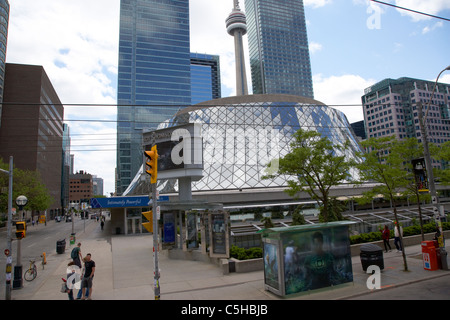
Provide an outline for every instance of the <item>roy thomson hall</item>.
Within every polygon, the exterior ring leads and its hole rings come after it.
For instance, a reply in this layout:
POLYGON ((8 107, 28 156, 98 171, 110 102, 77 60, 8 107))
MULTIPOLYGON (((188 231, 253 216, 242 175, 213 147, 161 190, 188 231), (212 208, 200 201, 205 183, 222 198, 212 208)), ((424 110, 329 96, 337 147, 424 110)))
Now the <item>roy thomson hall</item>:
MULTIPOLYGON (((171 118, 160 124, 156 132, 143 132, 143 149, 150 150, 153 141, 157 143, 159 156, 157 189, 159 194, 160 224, 164 233, 166 220, 175 225, 181 221, 186 225, 193 223, 197 229, 202 222, 202 213, 226 212, 231 222, 231 237, 241 235, 243 240, 247 235, 249 243, 239 243, 243 246, 254 246, 253 235, 262 227, 261 218, 270 215, 276 226, 286 226, 290 224, 292 212, 301 204, 309 204, 309 209, 304 211, 308 223, 318 222, 317 206, 305 192, 295 199, 284 192, 290 177, 281 176, 274 179, 264 179, 267 164, 289 153, 293 134, 300 128, 307 130, 315 130, 325 136, 335 145, 341 145, 349 140, 351 147, 344 156, 356 159, 356 153, 361 150, 356 138, 344 114, 311 98, 288 95, 265 95, 239 96, 212 100, 182 109, 171 118), (187 213, 193 213, 197 218, 190 221, 187 213)), ((149 177, 142 166, 122 197, 93 199, 91 204, 93 208, 111 211, 112 232, 126 234, 146 232, 142 227, 143 211, 151 210, 149 199, 151 188, 149 177)), ((332 189, 331 196, 347 200, 349 218, 358 223, 365 219, 357 216, 356 203, 351 199, 374 186, 369 183, 356 186, 348 181, 332 189)), ((377 222, 372 219, 366 223, 362 223, 365 232, 378 229, 377 222)), ((416 217, 413 213, 404 213, 403 225, 408 225, 408 221, 416 217)), ((357 171, 351 173, 353 180, 358 180, 357 171)), ((385 224, 387 219, 379 219, 379 224, 385 224)), ((438 184, 438 191, 443 189, 438 184)))

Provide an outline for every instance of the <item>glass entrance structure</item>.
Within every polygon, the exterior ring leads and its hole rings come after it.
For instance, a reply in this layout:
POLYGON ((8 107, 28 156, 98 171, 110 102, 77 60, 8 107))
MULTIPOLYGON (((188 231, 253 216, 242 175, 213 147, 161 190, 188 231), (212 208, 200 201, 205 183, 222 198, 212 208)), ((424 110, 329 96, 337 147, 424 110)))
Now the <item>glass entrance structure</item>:
MULTIPOLYGON (((313 99, 289 95, 248 95, 211 100, 206 102, 188 107, 180 111, 173 117, 159 125, 160 129, 187 123, 202 123, 203 153, 203 178, 198 181, 192 182, 192 191, 206 191, 233 190, 280 187, 286 187, 289 177, 278 177, 272 180, 265 180, 261 178, 268 173, 264 170, 268 163, 283 156, 289 152, 293 134, 300 128, 307 130, 314 130, 329 138, 334 145, 342 145, 348 140, 351 146, 346 157, 351 158, 357 158, 356 153, 360 148, 345 115, 341 112, 313 99)), ((144 194, 148 185, 137 175, 127 190, 124 194, 144 194)), ((161 193, 178 192, 177 180, 160 180, 157 185, 161 193)), ((350 173, 356 178, 356 171, 350 173)))

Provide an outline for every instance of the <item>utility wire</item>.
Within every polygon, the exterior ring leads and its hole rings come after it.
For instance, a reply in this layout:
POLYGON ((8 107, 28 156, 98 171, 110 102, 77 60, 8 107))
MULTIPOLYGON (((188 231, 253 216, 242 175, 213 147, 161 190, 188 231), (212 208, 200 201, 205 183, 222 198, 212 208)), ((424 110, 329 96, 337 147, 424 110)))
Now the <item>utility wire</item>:
POLYGON ((450 22, 450 19, 434 15, 429 14, 422 12, 414 10, 388 3, 376 0, 370 0, 370 1, 385 5, 411 12, 439 19, 443 20, 448 21, 450 22))

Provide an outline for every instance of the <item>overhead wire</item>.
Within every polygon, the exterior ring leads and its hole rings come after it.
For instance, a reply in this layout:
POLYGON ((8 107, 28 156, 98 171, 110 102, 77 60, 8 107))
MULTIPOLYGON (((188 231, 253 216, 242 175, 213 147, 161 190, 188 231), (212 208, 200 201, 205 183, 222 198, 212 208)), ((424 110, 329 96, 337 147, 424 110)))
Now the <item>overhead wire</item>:
POLYGON ((399 9, 411 12, 422 15, 428 16, 433 18, 442 19, 440 20, 450 21, 450 19, 448 18, 438 16, 434 15, 419 11, 414 10, 396 5, 388 3, 382 1, 374 0, 370 0, 370 1, 384 5, 393 7, 399 9))

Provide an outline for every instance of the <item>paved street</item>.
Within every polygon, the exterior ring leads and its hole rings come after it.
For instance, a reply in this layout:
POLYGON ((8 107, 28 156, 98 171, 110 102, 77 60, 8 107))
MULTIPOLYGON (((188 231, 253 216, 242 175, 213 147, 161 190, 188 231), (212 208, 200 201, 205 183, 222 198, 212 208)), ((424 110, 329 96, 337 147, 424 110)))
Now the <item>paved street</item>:
MULTIPOLYGON (((30 259, 34 259, 38 268, 38 278, 41 279, 52 271, 56 267, 54 262, 57 261, 56 246, 56 242, 62 239, 66 239, 66 249, 70 248, 70 236, 72 232, 72 222, 55 222, 53 219, 46 224, 39 224, 34 226, 30 223, 28 223, 26 237, 21 240, 21 252, 23 271, 28 267, 30 259), (42 252, 46 252, 47 260, 47 264, 42 271, 41 258, 42 252)), ((6 264, 6 257, 3 253, 6 246, 7 227, 0 229, 0 246, 1 250, 0 259, 0 264, 2 272, 0 272, 0 297, 4 298, 5 286, 5 276, 4 267, 6 264)), ((83 220, 78 217, 74 218, 74 229, 76 236, 80 236, 84 234, 84 230, 90 230, 92 224, 97 224, 96 220, 83 220)), ((12 226, 12 233, 13 236, 12 247, 13 266, 17 264, 17 248, 18 240, 15 239, 15 226, 12 226)), ((40 281, 36 279, 33 281, 40 281)))
MULTIPOLYGON (((187 305, 190 301, 219 300, 232 301, 253 300, 258 303, 273 301, 312 300, 450 300, 450 271, 446 270, 428 271, 423 269, 423 263, 421 259, 421 245, 407 247, 408 272, 403 271, 402 255, 394 251, 384 254, 385 269, 381 273, 381 290, 368 290, 366 283, 369 275, 362 270, 359 256, 352 256, 354 282, 346 286, 309 292, 304 294, 281 297, 264 290, 264 273, 260 271, 224 275, 220 267, 212 263, 188 260, 174 260, 169 258, 166 250, 160 253, 161 289, 161 300, 178 300, 187 305)), ((106 220, 105 230, 101 230, 99 222, 86 220, 86 233, 81 222, 77 222, 77 240, 81 241, 83 253, 91 252, 96 265, 96 274, 94 282, 93 300, 154 300, 153 283, 152 235, 111 235, 109 228, 109 219, 106 220)), ((68 245, 64 254, 57 254, 54 243, 48 255, 48 263, 43 271, 38 267, 38 276, 33 282, 24 282, 24 288, 12 292, 13 300, 67 300, 67 295, 59 292, 61 277, 65 275, 67 264, 70 260, 70 250, 72 246, 68 245)), ((41 226, 42 229, 53 230, 55 243, 58 238, 57 230, 67 226, 50 222, 47 227, 41 226)), ((0 299, 4 298, 4 280, 0 285, 0 299)), ((69 238, 71 228, 67 227, 69 238)), ((4 256, 0 263, 5 261, 4 256)))

